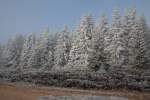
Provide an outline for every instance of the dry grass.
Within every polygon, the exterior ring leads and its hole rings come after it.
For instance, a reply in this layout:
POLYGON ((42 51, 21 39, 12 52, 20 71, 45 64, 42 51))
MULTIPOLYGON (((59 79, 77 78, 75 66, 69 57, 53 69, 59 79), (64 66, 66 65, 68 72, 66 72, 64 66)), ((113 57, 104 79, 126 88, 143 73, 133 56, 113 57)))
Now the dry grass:
POLYGON ((100 96, 98 95, 109 96, 120 96, 129 98, 129 100, 150 100, 150 93, 139 92, 135 91, 121 90, 87 90, 73 89, 61 88, 51 87, 47 87, 41 86, 39 87, 32 85, 29 86, 28 84, 23 85, 14 83, 1 83, 0 86, 0 100, 37 100, 38 97, 41 96, 51 95, 56 96, 64 96, 81 95, 93 95, 100 96))

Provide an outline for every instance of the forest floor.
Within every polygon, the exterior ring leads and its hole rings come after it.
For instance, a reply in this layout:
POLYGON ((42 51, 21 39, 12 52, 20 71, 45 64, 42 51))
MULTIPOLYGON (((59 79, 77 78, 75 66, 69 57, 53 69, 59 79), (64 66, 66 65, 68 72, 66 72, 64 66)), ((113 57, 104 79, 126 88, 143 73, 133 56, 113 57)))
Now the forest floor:
POLYGON ((88 95, 105 96, 119 96, 128 98, 130 100, 150 100, 150 93, 141 92, 125 90, 85 90, 70 88, 71 89, 65 88, 50 87, 42 86, 33 85, 26 83, 12 83, 0 82, 0 100, 36 100, 41 96, 45 96, 49 95, 56 96, 69 96, 84 95, 88 95))

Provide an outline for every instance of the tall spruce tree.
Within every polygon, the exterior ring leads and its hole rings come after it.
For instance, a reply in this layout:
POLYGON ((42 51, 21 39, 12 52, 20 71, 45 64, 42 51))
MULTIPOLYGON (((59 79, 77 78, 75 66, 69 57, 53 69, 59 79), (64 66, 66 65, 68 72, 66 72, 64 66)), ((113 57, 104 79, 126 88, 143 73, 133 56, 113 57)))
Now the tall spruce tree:
POLYGON ((35 33, 32 33, 26 37, 23 47, 21 54, 20 62, 18 68, 18 69, 23 71, 28 69, 29 67, 28 63, 33 51, 34 47, 35 47, 36 37, 35 33))
POLYGON ((137 19, 136 12, 135 8, 130 8, 132 9, 127 10, 124 16, 123 20, 122 24, 123 22, 124 36, 125 52, 125 61, 124 65, 128 67, 130 67, 134 65, 135 61, 135 57, 136 57, 134 53, 135 53, 136 38, 137 28, 136 17, 137 19))
POLYGON ((135 33, 136 34, 135 37, 135 46, 134 50, 135 48, 134 56, 135 54, 135 59, 134 66, 142 68, 147 68, 149 66, 150 62, 149 59, 150 61, 149 48, 150 46, 149 41, 150 41, 149 37, 148 28, 146 24, 145 18, 146 17, 142 16, 138 18, 137 19, 136 21, 137 25, 137 29, 135 33))
POLYGON ((72 46, 70 53, 69 67, 70 66, 71 66, 76 69, 88 69, 88 66, 86 65, 89 65, 88 59, 89 55, 89 48, 91 44, 90 44, 92 39, 93 29, 93 20, 91 15, 88 15, 84 16, 81 20, 81 22, 78 27, 76 32, 77 34, 76 39, 73 41, 72 46))
POLYGON ((24 37, 21 35, 16 35, 15 38, 9 40, 5 48, 5 53, 4 51, 5 55, 4 60, 4 64, 5 68, 16 69, 17 66, 19 65, 21 53, 24 41, 24 37))
POLYGON ((0 44, 0 69, 3 69, 4 59, 4 45, 0 44))
POLYGON ((52 52, 50 50, 49 36, 49 32, 48 28, 41 34, 40 35, 40 36, 37 40, 34 48, 33 48, 31 57, 28 64, 30 67, 31 68, 35 70, 42 70, 51 69, 52 65, 53 67, 52 56, 52 52))
POLYGON ((91 67, 91 69, 96 71, 99 70, 101 71, 106 69, 106 65, 108 58, 107 60, 107 56, 104 50, 105 48, 105 36, 108 35, 108 24, 107 19, 105 15, 102 15, 100 21, 96 26, 94 33, 92 37, 91 45, 91 49, 92 49, 89 54, 90 54, 89 59, 88 57, 89 65, 87 66, 91 67))
POLYGON ((111 39, 110 37, 111 41, 109 41, 107 48, 106 46, 106 51, 109 52, 110 56, 110 64, 113 66, 119 66, 123 64, 124 58, 122 55, 123 51, 124 51, 123 38, 123 29, 121 21, 121 17, 118 9, 115 9, 113 12, 112 18, 112 22, 109 33, 111 37, 111 39))
POLYGON ((69 54, 71 46, 71 43, 69 33, 67 30, 67 27, 65 27, 65 29, 61 32, 60 33, 58 37, 56 47, 55 46, 54 58, 55 68, 58 69, 65 66, 68 62, 69 58, 69 54))
POLYGON ((44 68, 48 68, 49 70, 48 66, 49 67, 51 68, 53 64, 52 63, 50 60, 52 55, 51 50, 50 52, 50 48, 49 33, 49 29, 47 28, 41 35, 40 40, 38 45, 39 47, 39 52, 40 60, 40 64, 39 68, 40 66, 44 68))

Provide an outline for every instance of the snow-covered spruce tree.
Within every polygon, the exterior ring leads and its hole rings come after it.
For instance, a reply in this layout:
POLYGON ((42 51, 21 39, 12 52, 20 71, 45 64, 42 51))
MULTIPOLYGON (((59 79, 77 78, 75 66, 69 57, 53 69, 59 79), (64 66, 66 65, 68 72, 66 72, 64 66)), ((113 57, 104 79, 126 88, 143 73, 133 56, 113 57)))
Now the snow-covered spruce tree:
POLYGON ((150 66, 149 68, 150 64, 150 28, 148 27, 147 26, 147 31, 146 38, 147 36, 146 41, 146 45, 147 43, 146 50, 146 55, 148 56, 145 56, 147 62, 146 63, 146 68, 150 70, 150 66))
POLYGON ((57 43, 55 48, 54 57, 55 69, 58 69, 65 66, 68 62, 70 49, 71 47, 71 43, 69 33, 67 30, 67 27, 65 27, 65 29, 61 32, 60 33, 58 36, 57 43))
POLYGON ((41 34, 40 35, 40 36, 37 40, 35 44, 35 46, 32 51, 32 54, 29 60, 28 65, 28 67, 29 65, 31 69, 36 70, 42 70, 51 69, 51 68, 53 65, 52 56, 52 52, 50 51, 49 40, 49 30, 47 29, 41 34))
POLYGON ((37 37, 35 43, 35 44, 33 48, 31 50, 31 57, 30 55, 29 59, 27 63, 27 67, 29 67, 23 70, 28 71, 33 71, 33 69, 37 69, 39 61, 38 62, 39 57, 38 59, 39 55, 38 53, 37 50, 38 52, 37 43, 37 37))
POLYGON ((130 68, 132 66, 134 66, 135 62, 135 57, 136 57, 135 53, 136 49, 135 51, 136 39, 138 26, 136 22, 137 17, 136 14, 136 9, 134 8, 130 8, 132 9, 127 10, 123 18, 123 20, 122 24, 123 22, 124 36, 125 52, 124 54, 126 55, 125 57, 125 61, 124 65, 130 68))
POLYGON ((107 41, 109 40, 106 40, 107 45, 106 46, 105 51, 109 53, 110 55, 110 65, 113 66, 119 66, 123 64, 124 60, 124 58, 123 53, 125 49, 124 50, 124 46, 123 39, 124 41, 123 34, 123 29, 121 21, 121 17, 119 13, 118 9, 114 9, 112 17, 112 22, 109 32, 109 38, 105 38, 108 39, 110 39, 108 44, 107 41))
POLYGON ((0 70, 2 66, 2 57, 3 51, 1 43, 0 46, 0 70))
POLYGON ((106 70, 108 66, 107 64, 107 60, 108 60, 107 56, 104 50, 105 48, 105 36, 107 36, 109 31, 108 26, 108 24, 107 19, 105 15, 102 15, 100 21, 96 26, 95 31, 92 37, 91 48, 91 50, 89 52, 90 55, 88 59, 89 63, 89 65, 88 66, 92 68, 90 69, 97 71, 97 70, 102 71, 106 70))
POLYGON ((58 33, 53 33, 51 34, 50 34, 49 38, 49 42, 50 48, 49 46, 50 52, 51 50, 53 54, 54 54, 56 43, 57 45, 58 33))
POLYGON ((131 8, 131 10, 130 8, 124 16, 123 19, 123 28, 122 28, 124 32, 124 36, 125 52, 124 51, 125 56, 125 60, 124 65, 130 68, 131 67, 143 67, 148 66, 149 62, 149 46, 150 48, 149 44, 150 42, 148 28, 145 21, 144 17, 137 17, 136 14, 136 10, 135 8, 131 8))
POLYGON ((50 50, 50 45, 49 41, 50 43, 49 38, 49 29, 46 29, 41 35, 40 40, 38 46, 39 44, 39 50, 40 58, 40 62, 41 68, 42 66, 45 70, 45 68, 48 69, 49 69, 49 66, 51 68, 53 64, 52 60, 51 62, 52 58, 51 55, 52 57, 52 52, 50 50))
POLYGON ((84 70, 88 69, 89 61, 88 63, 89 52, 89 50, 88 52, 90 45, 91 47, 91 43, 93 31, 93 22, 92 17, 91 15, 88 15, 84 16, 81 20, 81 22, 78 27, 76 32, 77 34, 76 39, 73 41, 71 50, 70 51, 69 57, 70 57, 68 64, 68 67, 73 67, 73 69, 77 69, 79 70, 86 69, 84 70))
POLYGON ((0 45, 0 69, 3 69, 4 57, 4 47, 1 43, 0 45))
MULTIPOLYGON (((51 63, 54 69, 54 63, 55 65, 54 61, 54 57, 55 49, 57 42, 58 37, 58 33, 51 33, 49 37, 49 61, 51 61, 51 63), (50 56, 51 56, 51 57, 50 58, 50 56), (51 59, 52 60, 50 60, 50 59, 51 59)), ((51 68, 47 70, 49 70, 52 68, 50 67, 48 68, 51 68)))
POLYGON ((139 17, 138 17, 136 21, 136 30, 134 31, 135 33, 133 34, 136 34, 134 38, 135 38, 134 40, 135 44, 134 47, 135 45, 134 50, 135 48, 134 53, 135 59, 134 66, 138 68, 147 68, 149 66, 150 62, 150 57, 149 50, 150 44, 149 45, 150 41, 149 37, 150 35, 148 32, 148 28, 146 24, 145 17, 143 16, 139 17))
POLYGON ((36 36, 35 33, 34 33, 30 34, 30 35, 26 37, 23 47, 21 54, 20 63, 18 67, 18 69, 23 70, 21 71, 27 70, 29 66, 28 65, 29 60, 32 54, 32 52, 34 48, 36 40, 36 36))
POLYGON ((5 48, 5 52, 3 53, 5 53, 4 62, 4 66, 5 68, 16 69, 16 68, 18 65, 20 61, 20 58, 23 45, 24 41, 24 37, 21 35, 16 35, 16 37, 12 39, 9 40, 8 43, 5 48))

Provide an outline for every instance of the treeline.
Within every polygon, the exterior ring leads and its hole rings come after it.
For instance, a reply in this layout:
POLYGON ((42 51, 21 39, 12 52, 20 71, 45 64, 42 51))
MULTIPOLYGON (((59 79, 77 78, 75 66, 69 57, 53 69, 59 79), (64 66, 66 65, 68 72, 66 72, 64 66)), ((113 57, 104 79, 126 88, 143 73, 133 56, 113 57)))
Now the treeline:
POLYGON ((126 11, 125 15, 121 15, 118 9, 114 9, 112 17, 112 22, 108 23, 107 17, 104 15, 101 16, 100 20, 94 23, 91 15, 86 15, 82 17, 80 22, 76 29, 73 33, 68 31, 66 27, 63 31, 54 34, 50 34, 49 30, 47 29, 41 33, 42 34, 37 35, 33 33, 27 36, 18 35, 14 38, 8 40, 7 44, 0 44, 0 69, 5 70, 3 69, 15 70, 24 71, 22 72, 29 71, 39 71, 62 70, 84 70, 105 72, 110 69, 113 69, 117 67, 122 68, 135 68, 150 69, 149 65, 150 63, 150 30, 146 23, 145 17, 136 15, 136 10, 133 8, 126 11))

